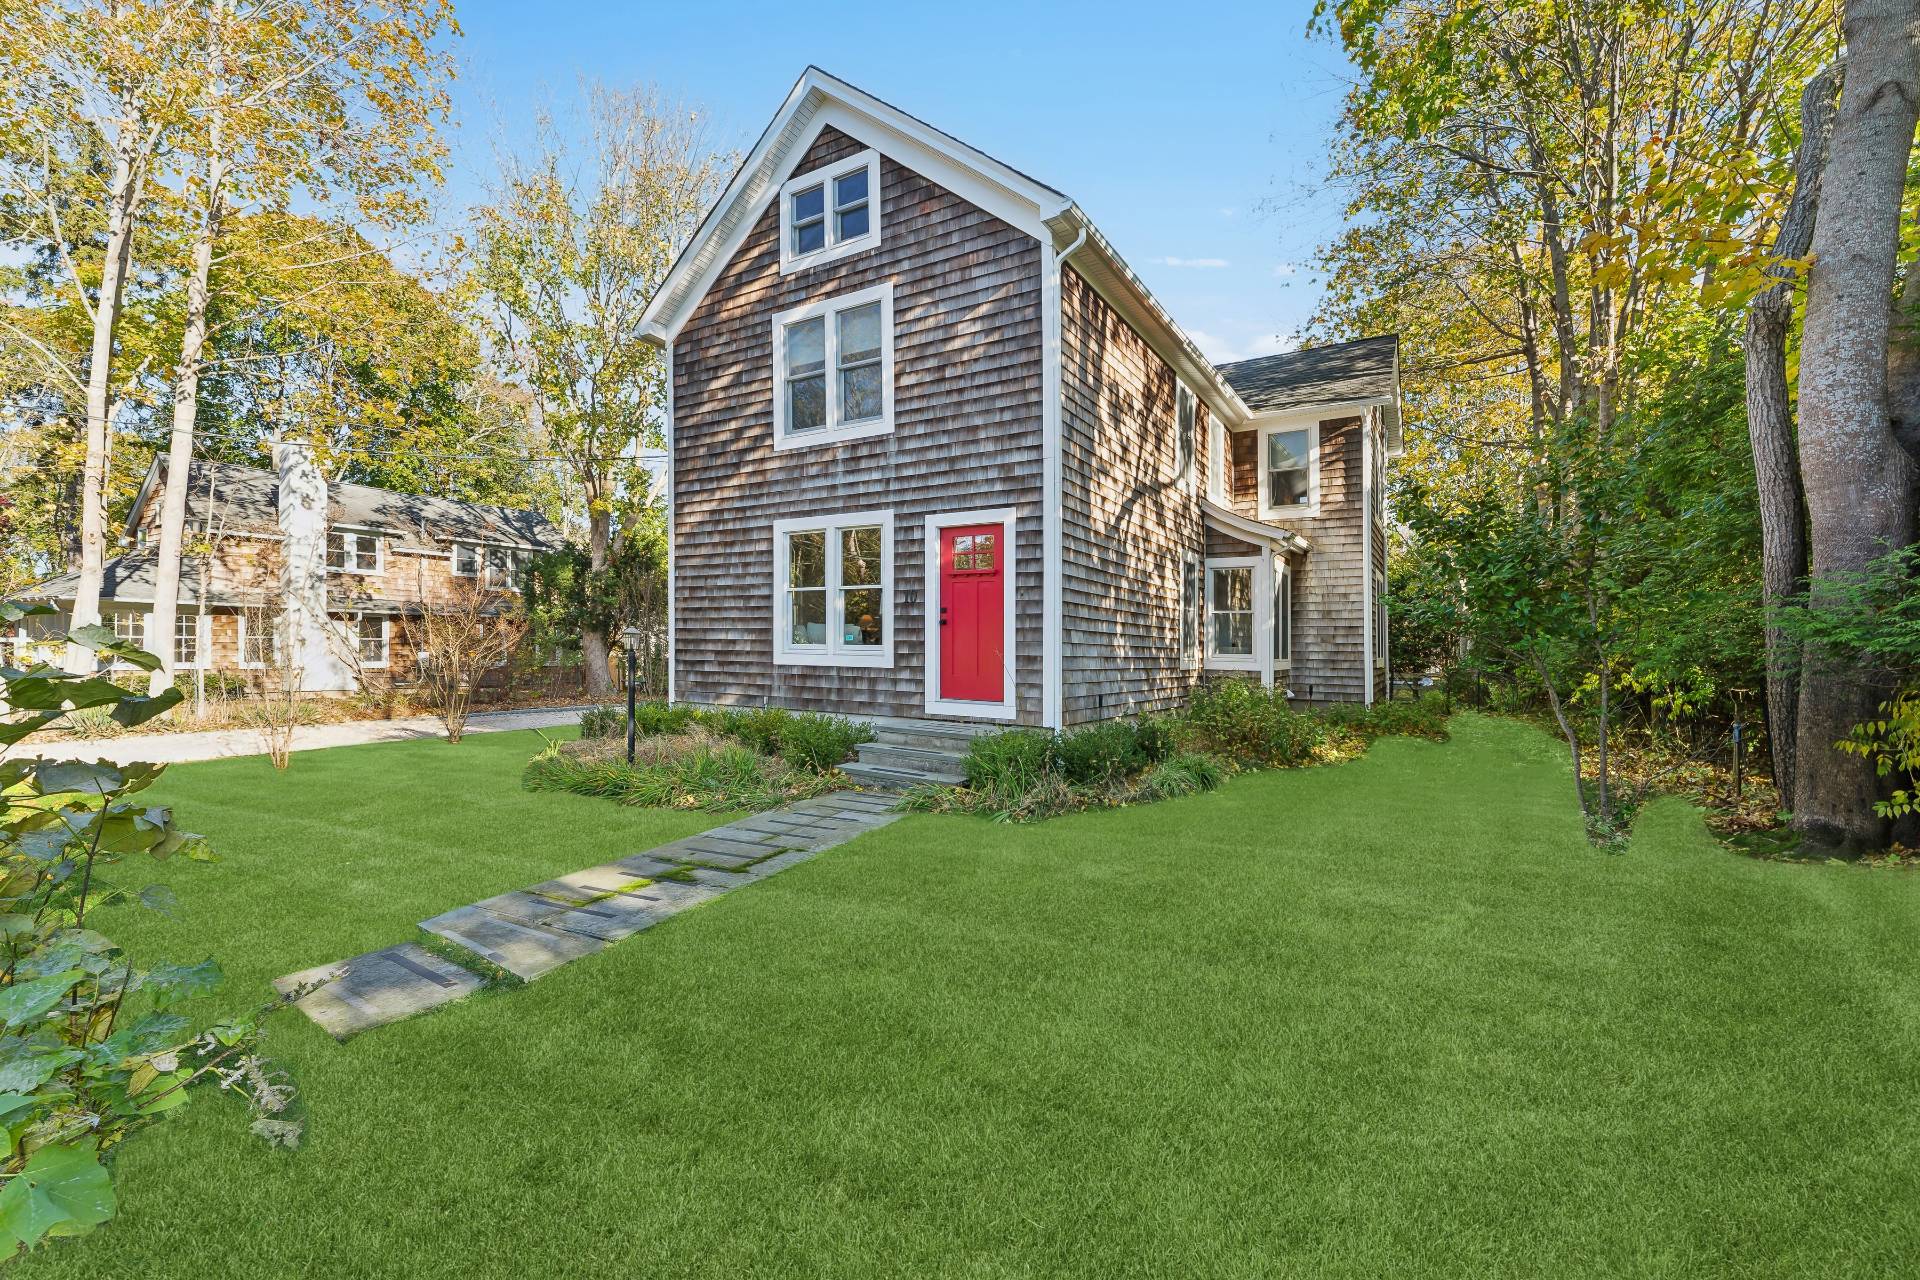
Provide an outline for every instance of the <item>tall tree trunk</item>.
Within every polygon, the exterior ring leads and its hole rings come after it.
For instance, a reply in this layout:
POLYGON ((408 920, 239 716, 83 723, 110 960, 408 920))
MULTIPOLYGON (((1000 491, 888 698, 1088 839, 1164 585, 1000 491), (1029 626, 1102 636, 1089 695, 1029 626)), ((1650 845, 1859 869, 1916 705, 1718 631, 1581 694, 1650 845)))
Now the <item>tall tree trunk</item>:
MULTIPOLYGON (((609 637, 597 628, 588 625, 582 629, 581 643, 587 690, 590 696, 601 699, 612 694, 614 685, 609 672, 610 646, 609 637)), ((611 534, 611 515, 594 499, 595 495, 589 492, 589 551, 591 568, 596 574, 606 568, 610 558, 611 534)))
MULTIPOLYGON (((171 682, 175 664, 175 627, 191 461, 197 418, 197 398, 207 332, 210 268, 215 244, 221 231, 226 170, 220 91, 216 86, 214 104, 208 118, 206 183, 201 230, 194 247, 181 350, 174 382, 166 483, 163 490, 153 603, 150 619, 163 665, 150 675, 150 694, 156 695, 171 682)), ((217 26, 211 60, 215 84, 219 84, 220 51, 217 26)))
MULTIPOLYGON (((81 486, 80 563, 71 623, 76 628, 99 621, 105 556, 105 498, 109 444, 112 364, 115 335, 127 280, 131 274, 133 240, 144 175, 143 142, 138 120, 122 121, 115 143, 108 204, 108 220, 101 284, 93 311, 86 397, 86 442, 81 486)), ((66 666, 72 671, 88 670, 95 662, 92 652, 74 644, 68 647, 66 666)))
MULTIPOLYGON (((1784 803, 1793 803, 1800 672, 1799 652, 1774 620, 1781 610, 1799 604, 1808 567, 1804 502, 1789 398, 1786 345, 1793 314, 1792 267, 1769 267, 1777 281, 1757 295, 1749 309, 1745 325, 1746 395, 1763 545, 1763 600, 1769 620, 1765 632, 1767 721, 1773 778, 1784 803)), ((1809 252, 1818 209, 1820 181, 1835 113, 1840 70, 1838 64, 1821 72, 1804 88, 1801 104, 1801 142, 1795 158, 1795 186, 1772 249, 1777 258, 1800 259, 1809 252)))
MULTIPOLYGON (((1828 215, 1816 221, 1801 358, 1799 451, 1811 534, 1812 603, 1818 605, 1821 580, 1860 569, 1890 548, 1907 545, 1913 534, 1916 468, 1893 434, 1887 400, 1893 290, 1905 180, 1920 107, 1920 0, 1852 0, 1844 15, 1848 63, 1822 185, 1822 202, 1828 215)), ((1884 844, 1885 824, 1871 810, 1878 786, 1872 763, 1833 748, 1852 726, 1871 717, 1884 689, 1871 668, 1857 661, 1826 658, 1807 662, 1802 679, 1793 824, 1811 844, 1851 854, 1884 844)))

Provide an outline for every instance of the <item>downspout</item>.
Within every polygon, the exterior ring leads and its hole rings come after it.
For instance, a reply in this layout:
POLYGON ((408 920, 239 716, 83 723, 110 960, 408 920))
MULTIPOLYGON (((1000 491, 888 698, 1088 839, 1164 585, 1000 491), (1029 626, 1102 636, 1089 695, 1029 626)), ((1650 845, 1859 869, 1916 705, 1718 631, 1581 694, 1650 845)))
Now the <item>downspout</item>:
MULTIPOLYGON (((1042 220, 1043 243, 1051 256, 1045 283, 1051 287, 1050 313, 1043 317, 1043 326, 1052 329, 1042 373, 1047 397, 1044 414, 1051 435, 1043 454, 1043 636, 1042 723, 1053 729, 1065 728, 1064 651, 1064 453, 1063 391, 1064 375, 1064 266, 1089 238, 1090 221, 1078 214, 1079 233, 1064 250, 1054 251, 1046 218, 1042 220)), ((1053 216, 1078 215, 1070 201, 1053 216)))

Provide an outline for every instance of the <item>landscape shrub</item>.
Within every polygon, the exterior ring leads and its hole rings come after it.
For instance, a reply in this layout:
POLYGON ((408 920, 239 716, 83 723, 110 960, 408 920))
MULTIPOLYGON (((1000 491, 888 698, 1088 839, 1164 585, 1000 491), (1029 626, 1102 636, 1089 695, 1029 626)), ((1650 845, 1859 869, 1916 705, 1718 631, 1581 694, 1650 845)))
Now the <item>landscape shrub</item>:
POLYGON ((522 777, 527 789, 558 791, 610 799, 630 806, 712 810, 765 809, 832 790, 833 784, 822 775, 697 728, 681 735, 656 735, 637 748, 635 764, 626 764, 623 742, 606 738, 555 745, 530 761, 522 777))
POLYGON ((611 738, 624 735, 626 719, 624 707, 604 705, 590 708, 581 714, 579 725, 581 739, 611 738))
POLYGON ((808 713, 792 714, 780 728, 778 743, 780 756, 791 765, 826 774, 850 758, 860 743, 871 741, 874 735, 870 725, 836 716, 808 713))
POLYGON ((700 709, 693 713, 694 721, 716 732, 739 740, 758 753, 771 756, 779 754, 781 735, 793 713, 781 708, 767 707, 763 708, 722 708, 700 709))
POLYGON ((1286 767, 1308 763, 1325 744, 1328 736, 1325 720, 1294 709, 1280 688, 1269 690, 1249 680, 1226 679, 1209 683, 1196 690, 1185 713, 1180 717, 1178 732, 1186 747, 1243 765, 1286 767))
POLYGON ((1035 730, 1017 729, 975 736, 971 741, 962 765, 969 787, 1011 794, 1024 792, 1038 785, 1048 770, 1052 743, 1051 735, 1035 730))
POLYGON ((1141 785, 1145 798, 1163 799, 1215 789, 1227 778, 1229 771, 1219 760, 1202 754, 1188 752, 1173 755, 1157 764, 1146 776, 1141 785))
POLYGON ((1084 785, 1106 783, 1132 776, 1153 763, 1136 722, 1116 720, 1089 725, 1057 735, 1052 744, 1052 760, 1069 783, 1084 785))

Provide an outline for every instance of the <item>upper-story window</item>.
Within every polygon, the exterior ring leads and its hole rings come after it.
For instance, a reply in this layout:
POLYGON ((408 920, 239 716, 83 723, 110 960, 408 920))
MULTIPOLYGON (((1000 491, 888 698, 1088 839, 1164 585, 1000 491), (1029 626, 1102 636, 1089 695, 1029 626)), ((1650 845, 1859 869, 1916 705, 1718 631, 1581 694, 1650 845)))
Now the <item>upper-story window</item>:
POLYGON ((455 543, 452 552, 452 570, 453 576, 476 579, 481 585, 498 590, 520 590, 523 576, 530 557, 529 553, 519 549, 470 543, 455 543))
POLYGON ((786 449, 880 434, 892 430, 893 390, 892 285, 886 284, 796 308, 775 317, 773 334, 774 398, 774 448, 786 449))
POLYGON ((817 265, 877 246, 880 242, 879 155, 869 149, 788 180, 780 189, 782 273, 817 265))
POLYGON ((327 551, 327 565, 330 570, 366 574, 377 573, 381 567, 381 540, 376 534, 337 529, 328 532, 327 551))
POLYGON ((1319 500, 1319 472, 1318 423, 1306 422, 1265 427, 1260 431, 1260 515, 1265 518, 1316 514, 1319 500))
POLYGON ((1177 478, 1188 481, 1194 474, 1197 451, 1197 403, 1194 395, 1184 383, 1176 381, 1176 456, 1177 478))

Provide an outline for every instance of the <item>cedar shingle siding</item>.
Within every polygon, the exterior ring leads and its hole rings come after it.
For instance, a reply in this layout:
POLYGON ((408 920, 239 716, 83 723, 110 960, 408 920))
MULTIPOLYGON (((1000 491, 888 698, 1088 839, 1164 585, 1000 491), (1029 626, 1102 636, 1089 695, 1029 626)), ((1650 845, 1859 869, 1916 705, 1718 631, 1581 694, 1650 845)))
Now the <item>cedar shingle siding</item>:
MULTIPOLYGON (((1287 683, 1299 700, 1317 702, 1364 699, 1366 683, 1363 669, 1366 554, 1366 518, 1362 495, 1362 444, 1366 428, 1364 417, 1322 419, 1319 424, 1319 517, 1290 517, 1274 522, 1307 536, 1313 548, 1295 561, 1293 665, 1287 683)), ((1250 429, 1233 436, 1232 509, 1238 514, 1258 519, 1259 469, 1258 432, 1250 429)))
MULTIPOLYGON (((879 247, 784 276, 780 273, 778 203, 773 200, 690 316, 674 343, 674 652, 676 697, 693 702, 788 706, 863 716, 925 717, 923 518, 932 513, 1011 506, 1017 515, 1015 677, 1019 722, 1041 722, 1041 613, 1042 352, 1040 251, 1037 241, 882 155, 882 240, 879 247), (892 669, 778 666, 773 663, 772 524, 775 519, 881 509, 893 511, 892 669), (772 322, 780 311, 892 280, 894 286, 895 368, 894 430, 882 436, 776 452, 772 448, 772 322)), ((791 172, 802 173, 861 149, 865 144, 829 126, 791 172)))
MULTIPOLYGON (((1176 478, 1175 374, 1070 265, 1062 272, 1063 618, 1064 717, 1068 725, 1133 712, 1171 709, 1184 701, 1199 673, 1181 654, 1180 600, 1183 561, 1205 545, 1197 500, 1205 472, 1204 443, 1189 480, 1176 478)), ((1208 433, 1203 403, 1196 434, 1203 443, 1208 433)))

